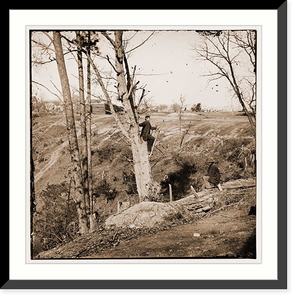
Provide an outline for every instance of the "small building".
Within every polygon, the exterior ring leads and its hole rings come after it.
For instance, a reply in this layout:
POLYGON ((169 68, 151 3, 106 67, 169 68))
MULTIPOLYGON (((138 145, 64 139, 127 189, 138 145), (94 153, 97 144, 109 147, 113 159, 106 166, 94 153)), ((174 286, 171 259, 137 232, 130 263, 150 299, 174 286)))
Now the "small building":
POLYGON ((107 112, 106 113, 106 108, 107 104, 103 103, 91 103, 91 113, 94 114, 106 114, 107 112))
MULTIPOLYGON (((103 103, 99 103, 93 102, 95 103, 91 103, 91 113, 94 114, 111 114, 111 110, 109 104, 102 102, 103 103)), ((115 112, 121 112, 123 111, 123 107, 113 104, 113 109, 114 107, 115 112)))

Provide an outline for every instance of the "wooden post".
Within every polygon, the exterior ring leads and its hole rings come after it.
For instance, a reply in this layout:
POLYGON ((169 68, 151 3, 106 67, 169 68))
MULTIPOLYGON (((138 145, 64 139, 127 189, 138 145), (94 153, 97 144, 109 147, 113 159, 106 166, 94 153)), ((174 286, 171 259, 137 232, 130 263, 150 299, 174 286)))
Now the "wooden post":
POLYGON ((117 206, 117 213, 120 213, 120 210, 122 203, 121 201, 118 201, 117 206))
POLYGON ((169 184, 169 188, 170 202, 174 201, 173 200, 172 195, 172 186, 173 185, 169 184))
POLYGON ((201 199, 200 198, 197 194, 194 188, 192 187, 194 186, 190 186, 192 193, 197 199, 201 199))
POLYGON ((244 160, 244 172, 246 175, 247 169, 247 158, 245 155, 244 160))

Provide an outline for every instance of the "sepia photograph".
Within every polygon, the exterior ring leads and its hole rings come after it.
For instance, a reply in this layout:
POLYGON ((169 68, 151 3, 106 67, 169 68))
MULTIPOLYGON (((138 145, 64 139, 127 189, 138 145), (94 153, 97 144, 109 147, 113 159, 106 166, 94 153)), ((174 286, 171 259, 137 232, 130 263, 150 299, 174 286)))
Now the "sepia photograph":
POLYGON ((260 245, 257 241, 260 230, 258 186, 260 178, 257 163, 260 151, 257 135, 260 129, 260 58, 261 32, 259 27, 199 27, 190 29, 106 28, 74 28, 63 26, 59 28, 36 28, 29 31, 29 48, 28 57, 30 72, 30 197, 29 209, 30 233, 30 258, 33 262, 62 260, 91 261, 177 260, 189 261, 198 260, 221 262, 242 262, 255 263, 260 257, 260 245))

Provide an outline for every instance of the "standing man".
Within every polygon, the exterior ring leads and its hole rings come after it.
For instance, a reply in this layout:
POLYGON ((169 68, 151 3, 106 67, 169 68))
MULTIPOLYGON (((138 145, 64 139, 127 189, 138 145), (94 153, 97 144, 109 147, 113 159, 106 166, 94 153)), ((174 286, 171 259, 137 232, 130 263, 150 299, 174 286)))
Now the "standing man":
POLYGON ((209 165, 207 173, 207 176, 203 176, 204 183, 203 184, 202 189, 207 188, 217 187, 220 191, 224 191, 223 190, 220 183, 220 172, 218 168, 213 160, 210 160, 205 162, 207 163, 205 164, 209 165))
POLYGON ((139 124, 140 127, 142 127, 141 136, 145 142, 146 140, 147 142, 147 148, 149 153, 151 152, 152 146, 154 142, 155 138, 150 134, 150 130, 155 130, 159 127, 152 127, 150 123, 150 116, 147 115, 145 118, 145 121, 139 124))

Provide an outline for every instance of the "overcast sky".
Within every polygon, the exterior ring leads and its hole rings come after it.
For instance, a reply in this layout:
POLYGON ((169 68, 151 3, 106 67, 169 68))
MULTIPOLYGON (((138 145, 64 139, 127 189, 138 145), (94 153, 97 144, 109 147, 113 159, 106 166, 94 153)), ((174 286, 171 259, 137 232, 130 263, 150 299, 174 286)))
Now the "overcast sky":
MULTIPOLYGON (((199 62, 193 49, 195 43, 199 41, 200 37, 195 31, 156 31, 148 41, 134 51, 130 53, 128 60, 131 67, 137 65, 137 80, 139 80, 141 85, 146 85, 147 97, 151 97, 154 104, 166 104, 171 105, 174 101, 179 102, 180 94, 186 98, 186 103, 190 109, 192 105, 200 102, 204 108, 228 108, 241 109, 237 100, 230 91, 230 87, 225 79, 213 81, 208 85, 207 78, 202 75, 208 73, 212 66, 207 62, 199 62)), ((47 87, 55 93, 58 93, 51 81, 60 89, 60 83, 57 70, 56 61, 33 69, 32 76, 33 80, 41 83, 47 87)), ((152 32, 150 31, 140 31, 137 33, 132 31, 124 32, 124 38, 131 38, 127 46, 127 50, 131 49, 138 45, 148 37, 152 32)), ((77 75, 77 66, 73 56, 69 54, 65 57, 70 84, 73 88, 77 88, 78 84, 77 75)), ((33 85, 33 95, 34 93, 46 100, 56 100, 56 98, 45 89, 39 86, 33 85)), ((112 59, 113 53, 104 37, 102 37, 98 44, 102 54, 108 53, 112 59)), ((109 66, 106 60, 96 60, 99 69, 106 70, 109 66)), ((101 93, 99 86, 93 86, 93 92, 97 94, 101 93)), ((47 38, 41 38, 48 42, 47 38)))

